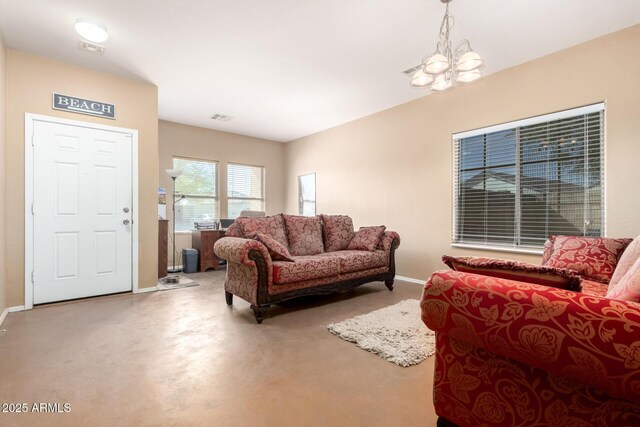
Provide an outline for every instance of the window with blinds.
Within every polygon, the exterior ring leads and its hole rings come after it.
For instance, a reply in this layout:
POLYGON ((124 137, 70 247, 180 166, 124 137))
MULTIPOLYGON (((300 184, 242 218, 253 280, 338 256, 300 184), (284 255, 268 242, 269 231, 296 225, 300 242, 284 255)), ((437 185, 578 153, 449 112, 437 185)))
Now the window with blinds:
POLYGON ((454 135, 454 198, 453 245, 463 245, 522 250, 540 250, 550 234, 590 236, 602 236, 604 231, 603 174, 604 146, 604 103, 588 106, 454 135))
POLYGON ((264 184, 265 167, 235 164, 228 164, 227 171, 227 184, 228 218, 237 218, 243 210, 260 211, 265 211, 264 184))
POLYGON ((176 180, 176 200, 182 196, 186 196, 176 204, 176 231, 187 231, 194 228, 194 222, 215 220, 218 216, 217 179, 217 162, 174 157, 173 162, 173 168, 183 172, 176 180))

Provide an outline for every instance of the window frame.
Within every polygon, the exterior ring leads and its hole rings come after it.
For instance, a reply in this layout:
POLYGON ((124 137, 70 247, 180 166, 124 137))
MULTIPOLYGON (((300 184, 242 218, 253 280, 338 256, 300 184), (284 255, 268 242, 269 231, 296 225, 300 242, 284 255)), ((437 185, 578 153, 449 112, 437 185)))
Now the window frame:
MULTIPOLYGON (((214 219, 220 219, 220 214, 219 179, 220 162, 216 160, 197 158, 176 155, 172 155, 172 168, 175 168, 174 160, 178 159, 186 161, 209 163, 215 164, 216 173, 215 174, 215 196, 190 195, 176 191, 173 195, 172 203, 175 199, 176 195, 184 196, 187 199, 191 198, 196 199, 214 199, 216 208, 214 214, 214 219)), ((176 234, 192 234, 193 225, 190 229, 176 229, 176 234)), ((167 207, 172 210, 172 216, 173 212, 172 206, 167 207)), ((179 176, 176 180, 176 184, 180 178, 179 176)), ((175 221, 174 217, 171 221, 175 221)))
MULTIPOLYGON (((606 150, 606 105, 604 101, 580 107, 536 116, 463 132, 453 133, 451 139, 452 177, 452 193, 451 216, 452 220, 451 233, 451 247, 515 253, 532 254, 538 255, 543 253, 543 248, 529 245, 502 245, 495 241, 484 244, 480 242, 455 242, 458 234, 459 197, 459 183, 461 170, 460 165, 460 157, 455 154, 461 139, 509 130, 516 132, 516 156, 515 161, 517 194, 521 194, 520 182, 521 158, 520 152, 521 146, 520 129, 523 127, 555 121, 598 112, 602 114, 600 125, 600 163, 601 223, 602 237, 607 235, 606 222, 606 164, 605 160, 606 150)), ((521 240, 521 214, 520 197, 515 197, 514 219, 517 223, 514 226, 518 233, 517 240, 521 240)))
POLYGON ((262 165, 258 165, 242 163, 231 162, 227 162, 226 167, 226 210, 227 208, 226 217, 231 218, 229 212, 230 200, 244 200, 261 201, 263 209, 266 213, 266 167, 262 165), (261 198, 247 197, 234 197, 230 196, 229 179, 229 166, 238 166, 254 168, 260 168, 262 172, 261 175, 261 198))

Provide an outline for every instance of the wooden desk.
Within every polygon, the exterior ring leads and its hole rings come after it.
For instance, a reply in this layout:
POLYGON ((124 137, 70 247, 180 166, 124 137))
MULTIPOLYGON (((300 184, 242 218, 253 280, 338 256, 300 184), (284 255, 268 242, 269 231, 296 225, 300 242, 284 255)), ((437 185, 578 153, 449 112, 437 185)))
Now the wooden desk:
POLYGON ((215 254, 213 249, 216 241, 225 235, 225 230, 192 230, 192 247, 199 251, 199 264, 198 262, 199 271, 203 272, 210 268, 217 270, 220 268, 220 259, 215 254))

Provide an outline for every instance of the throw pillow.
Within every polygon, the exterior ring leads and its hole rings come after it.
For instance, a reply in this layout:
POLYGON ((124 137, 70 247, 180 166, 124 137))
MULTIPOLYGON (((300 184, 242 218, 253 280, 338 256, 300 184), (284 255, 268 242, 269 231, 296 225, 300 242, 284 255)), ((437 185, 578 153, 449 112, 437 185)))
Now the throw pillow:
POLYGON ((225 233, 225 237, 242 237, 242 231, 238 223, 234 222, 226 229, 225 233))
POLYGON ((263 217, 238 217, 235 222, 239 225, 243 236, 247 238, 256 233, 268 235, 286 247, 288 247, 288 244, 284 220, 281 214, 263 217))
POLYGON ((289 243, 289 250, 294 256, 315 255, 325 252, 322 238, 322 226, 320 217, 316 216, 312 217, 287 215, 283 215, 286 226, 287 235, 289 243))
POLYGON ((577 274, 569 270, 560 268, 548 267, 516 261, 501 259, 495 259, 479 257, 453 257, 444 255, 442 258, 443 262, 452 269, 458 271, 482 275, 541 285, 562 289, 577 291, 581 291, 581 286, 582 278, 577 274))
POLYGON ((347 248, 349 250, 359 250, 374 251, 382 239, 386 228, 385 226, 371 226, 367 227, 360 227, 351 240, 347 248))
POLYGON ((551 236, 550 256, 543 265, 553 267, 570 269, 587 279, 605 283, 609 283, 621 255, 632 240, 623 238, 618 239, 597 237, 567 236, 551 236))
POLYGON ((634 302, 640 302, 640 259, 637 259, 635 263, 631 266, 622 278, 615 284, 609 286, 606 294, 606 298, 617 299, 634 302))
POLYGON ((295 261, 287 248, 279 242, 270 236, 264 234, 258 233, 254 233, 249 237, 260 242, 266 247, 268 251, 271 256, 272 260, 277 261, 284 261, 295 262, 295 261))
POLYGON ((352 220, 349 216, 343 215, 325 215, 321 215, 323 223, 324 239, 325 251, 328 252, 343 250, 347 249, 348 246, 355 234, 352 220))
POLYGON ((609 284, 609 288, 615 287, 626 274, 634 265, 637 260, 640 259, 640 236, 638 236, 630 243, 623 253, 619 260, 609 284))

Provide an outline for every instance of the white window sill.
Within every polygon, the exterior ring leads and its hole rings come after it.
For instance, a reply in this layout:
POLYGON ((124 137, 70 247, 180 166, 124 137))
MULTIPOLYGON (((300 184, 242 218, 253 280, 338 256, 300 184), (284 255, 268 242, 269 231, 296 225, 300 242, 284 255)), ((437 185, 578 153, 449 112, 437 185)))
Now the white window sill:
POLYGON ((178 235, 190 235, 192 234, 191 230, 184 230, 182 231, 176 231, 175 234, 178 235))
POLYGON ((452 247, 461 248, 481 250, 500 252, 516 253, 525 254, 540 255, 544 252, 542 248, 538 249, 532 248, 525 248, 507 247, 486 245, 474 244, 452 243, 451 245, 452 247))

